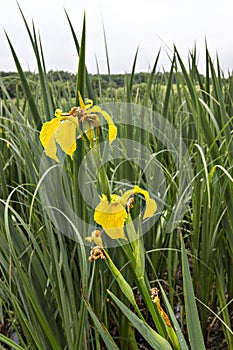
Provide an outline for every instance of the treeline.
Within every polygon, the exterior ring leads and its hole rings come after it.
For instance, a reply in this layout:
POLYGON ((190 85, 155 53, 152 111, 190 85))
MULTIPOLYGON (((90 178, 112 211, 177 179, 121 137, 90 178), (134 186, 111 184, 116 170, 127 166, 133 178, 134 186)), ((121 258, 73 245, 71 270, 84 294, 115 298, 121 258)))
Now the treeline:
MULTIPOLYGON (((119 89, 119 92, 125 87, 130 78, 130 74, 93 74, 95 75, 90 74, 90 79, 92 87, 97 94, 102 94, 102 96, 108 96, 110 90, 114 89, 115 90, 119 89)), ((67 95, 73 98, 76 94, 76 75, 66 71, 54 71, 50 70, 47 74, 49 85, 52 91, 59 93, 60 97, 67 97, 67 95)), ((0 77, 7 91, 11 98, 21 98, 23 95, 23 88, 17 72, 0 72, 0 77)), ((133 82, 136 88, 138 86, 143 89, 143 88, 150 77, 150 73, 141 72, 139 73, 135 73, 133 82)), ((25 75, 30 86, 33 88, 39 89, 39 75, 31 72, 25 72, 25 75)), ((154 83, 166 84, 168 80, 169 72, 157 72, 154 76, 154 83)), ((172 83, 176 83, 176 75, 174 72, 172 83)), ((0 86, 0 97, 3 98, 3 93, 0 86)), ((200 78, 204 81, 204 75, 200 78)))
MULTIPOLYGON (((63 97, 67 96, 67 91, 72 98, 76 95, 76 75, 66 71, 49 71, 47 74, 48 81, 51 88, 54 91, 60 92, 60 96, 63 97)), ((94 90, 97 94, 100 93, 104 96, 108 94, 109 89, 115 89, 122 88, 125 86, 128 74, 113 74, 109 76, 108 74, 103 74, 95 75, 89 74, 90 78, 91 84, 94 90)), ((7 91, 11 98, 22 97, 23 95, 23 88, 19 77, 17 72, 0 72, 0 78, 4 84, 7 91)), ((39 88, 39 75, 35 73, 29 72, 25 72, 25 75, 30 86, 33 87, 39 88)), ((149 77, 149 73, 142 73, 136 73, 134 77, 134 84, 141 84, 146 83, 149 77)), ((161 76, 157 75, 157 79, 161 80, 161 76)), ((2 97, 2 92, 0 87, 0 97, 2 97)))

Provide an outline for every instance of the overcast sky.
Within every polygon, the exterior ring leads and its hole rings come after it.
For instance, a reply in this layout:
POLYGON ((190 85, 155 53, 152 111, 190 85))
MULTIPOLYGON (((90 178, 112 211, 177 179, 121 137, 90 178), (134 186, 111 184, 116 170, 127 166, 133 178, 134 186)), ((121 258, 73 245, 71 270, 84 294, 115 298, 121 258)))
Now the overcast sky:
MULTIPOLYGON (((81 36, 83 15, 85 9, 86 11, 87 43, 86 62, 89 72, 96 73, 96 59, 101 73, 107 73, 107 66, 104 43, 103 22, 105 27, 110 63, 111 73, 121 73, 130 72, 138 45, 139 49, 137 71, 148 71, 153 64, 160 47, 162 47, 162 54, 158 65, 168 70, 169 64, 168 53, 175 43, 183 59, 187 57, 188 51, 192 49, 196 43, 199 56, 200 68, 204 67, 205 37, 213 58, 218 51, 222 68, 226 71, 233 69, 233 0, 197 0, 193 1, 185 0, 85 0, 18 0, 18 1, 29 24, 33 21, 41 36, 47 69, 71 71, 75 73, 77 69, 77 57, 74 44, 64 10, 66 8, 79 40, 81 36)), ((36 65, 29 39, 19 10, 15 0, 0 0, 0 71, 13 71, 15 67, 4 32, 4 28, 10 38, 24 69, 33 71, 36 65)))

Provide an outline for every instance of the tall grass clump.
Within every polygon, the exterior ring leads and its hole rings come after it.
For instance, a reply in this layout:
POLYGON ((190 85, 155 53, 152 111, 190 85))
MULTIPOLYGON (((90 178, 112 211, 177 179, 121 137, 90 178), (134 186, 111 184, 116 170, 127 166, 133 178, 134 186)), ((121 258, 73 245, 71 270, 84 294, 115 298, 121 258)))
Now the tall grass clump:
MULTIPOLYGON (((23 98, 11 99, 2 79, 0 83, 1 89, 0 122, 0 258, 0 321, 2 329, 10 319, 11 328, 7 335, 0 334, 0 343, 15 349, 155 349, 198 349, 213 348, 232 349, 233 286, 232 282, 233 230, 232 174, 233 76, 224 76, 218 58, 214 64, 206 46, 205 56, 206 68, 204 75, 198 69, 196 48, 190 53, 187 67, 175 47, 168 74, 158 74, 159 52, 145 84, 135 89, 134 78, 137 61, 137 51, 134 60, 131 74, 125 76, 125 84, 120 93, 112 88, 110 97, 105 101, 100 77, 98 91, 94 90, 85 63, 86 27, 84 18, 80 43, 67 13, 68 24, 78 55, 76 86, 61 84, 57 90, 47 75, 42 43, 33 24, 31 29, 20 9, 37 62, 39 81, 28 80, 10 38, 6 35, 24 92, 23 98), (48 168, 41 172, 41 158, 47 159, 40 141, 41 129, 58 108, 68 112, 74 105, 87 112, 93 108, 94 127, 85 133, 85 128, 79 130, 83 137, 77 139, 76 150, 71 158, 59 149, 57 154, 63 154, 62 181, 56 177, 48 191, 57 197, 55 184, 59 183, 75 214, 87 223, 99 230, 93 218, 94 210, 84 200, 79 187, 88 183, 90 198, 94 189, 107 197, 106 204, 112 201, 112 193, 118 193, 120 198, 134 185, 134 204, 129 197, 126 232, 129 243, 107 248, 98 235, 89 237, 89 247, 85 238, 89 235, 84 224, 80 230, 75 215, 72 221, 63 202, 63 211, 56 201, 46 208, 39 192, 50 175, 62 165, 48 159, 48 168), (104 156, 107 151, 98 140, 107 140, 113 127, 111 121, 101 127, 98 123, 101 113, 98 104, 108 102, 108 106, 116 106, 122 102, 127 109, 127 116, 133 115, 132 104, 137 104, 141 117, 139 125, 125 125, 124 118, 114 119, 118 138, 127 142, 118 144, 118 154, 126 153, 130 140, 138 141, 150 150, 151 157, 145 167, 154 159, 165 175, 157 178, 152 174, 152 185, 149 189, 143 172, 131 159, 124 160, 117 158, 104 163, 104 156), (183 163, 190 166, 189 182, 180 185, 178 178, 183 175, 176 167, 169 143, 165 147, 159 137, 154 136, 152 131, 143 129, 143 119, 146 109, 162 116, 166 122, 160 128, 169 124, 174 128, 187 149, 189 163, 183 163), (157 197, 157 220, 143 236, 141 220, 135 221, 142 205, 147 206, 147 193, 160 186, 159 180, 167 189, 162 211, 162 198, 157 197), (188 188, 191 195, 181 218, 169 231, 168 224, 182 205, 188 188), (60 216, 74 239, 62 234, 59 219, 56 225, 48 214, 48 209, 60 216), (83 162, 91 148, 92 163, 83 162), (93 107, 85 103, 85 98, 93 100, 93 107), (84 177, 78 175, 84 163, 84 177)), ((107 41, 105 37, 106 59, 108 63, 107 41)), ((62 113, 63 123, 69 116, 62 113)))

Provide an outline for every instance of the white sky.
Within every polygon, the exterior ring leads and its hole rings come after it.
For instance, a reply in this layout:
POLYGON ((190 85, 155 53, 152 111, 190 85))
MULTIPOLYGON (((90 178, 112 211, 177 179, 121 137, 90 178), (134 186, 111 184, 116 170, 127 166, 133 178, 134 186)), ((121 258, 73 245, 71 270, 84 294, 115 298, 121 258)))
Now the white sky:
MULTIPOLYGON (((197 0, 193 1, 185 0, 113 0, 84 0, 80 1, 70 0, 18 0, 29 25, 34 20, 36 30, 40 32, 47 69, 70 71, 75 73, 77 69, 77 58, 76 51, 64 10, 66 8, 79 40, 81 36, 84 8, 86 12, 87 42, 86 63, 89 72, 96 73, 96 57, 98 62, 101 73, 107 73, 107 68, 102 21, 105 27, 110 63, 111 73, 123 73, 131 71, 133 62, 137 47, 140 46, 136 71, 148 71, 153 64, 160 47, 162 47, 162 54, 158 66, 169 69, 168 51, 175 43, 184 61, 187 57, 188 51, 192 49, 196 43, 199 56, 200 68, 204 68, 205 42, 205 37, 210 51, 214 58, 217 50, 223 70, 233 70, 233 0, 197 0)), ((16 69, 4 32, 4 28, 10 38, 24 69, 34 71, 36 66, 33 52, 16 0, 0 0, 0 71, 11 71, 16 69)))

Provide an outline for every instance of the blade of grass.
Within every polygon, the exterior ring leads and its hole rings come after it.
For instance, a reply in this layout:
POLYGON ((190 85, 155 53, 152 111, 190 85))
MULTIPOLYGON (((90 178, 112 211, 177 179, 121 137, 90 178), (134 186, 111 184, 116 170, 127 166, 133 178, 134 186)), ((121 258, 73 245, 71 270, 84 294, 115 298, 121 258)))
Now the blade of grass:
POLYGON ((26 349, 17 344, 13 341, 2 334, 0 334, 0 341, 1 341, 5 344, 11 347, 11 349, 20 350, 26 350, 26 349))
POLYGON ((12 55, 14 59, 16 66, 18 72, 21 80, 22 86, 24 90, 26 97, 28 103, 31 111, 32 116, 34 120, 35 124, 38 128, 41 126, 41 120, 40 115, 30 88, 25 75, 21 66, 18 58, 11 42, 6 32, 5 34, 11 50, 12 55))
POLYGON ((32 29, 32 34, 31 32, 25 17, 19 3, 17 3, 23 19, 26 28, 33 48, 37 63, 41 88, 42 95, 43 97, 42 99, 44 106, 45 113, 47 117, 53 114, 53 107, 49 89, 48 84, 47 76, 46 75, 45 64, 42 47, 40 37, 39 39, 39 43, 38 41, 35 29, 34 23, 32 23, 33 28, 32 29))
POLYGON ((157 333, 144 321, 140 319, 127 307, 111 292, 108 290, 109 294, 116 304, 122 311, 125 315, 148 343, 152 346, 153 349, 160 350, 172 350, 171 346, 170 345, 167 341, 166 339, 165 339, 157 333))
POLYGON ((96 315, 92 309, 89 303, 85 300, 84 299, 85 305, 86 307, 96 327, 96 328, 102 337, 103 340, 108 350, 114 350, 119 349, 108 331, 104 325, 104 324, 101 323, 96 315))
POLYGON ((187 255, 182 237, 181 238, 181 246, 182 266, 183 284, 186 313, 187 325, 191 348, 193 350, 205 350, 205 346, 203 337, 199 318, 196 304, 191 275, 189 269, 189 264, 188 260, 187 255))
MULTIPOLYGON (((95 93, 93 89, 92 88, 90 78, 86 66, 85 68, 86 86, 87 87, 88 97, 94 101, 95 101, 95 93)), ((80 46, 76 35, 72 24, 68 14, 66 10, 65 9, 65 14, 67 18, 70 28, 75 45, 78 55, 80 55, 80 46)))
POLYGON ((129 83, 127 80, 127 102, 132 102, 132 96, 133 86, 135 70, 137 61, 138 52, 139 48, 137 48, 135 55, 133 64, 132 71, 130 75, 130 78, 129 83))

